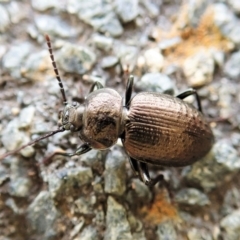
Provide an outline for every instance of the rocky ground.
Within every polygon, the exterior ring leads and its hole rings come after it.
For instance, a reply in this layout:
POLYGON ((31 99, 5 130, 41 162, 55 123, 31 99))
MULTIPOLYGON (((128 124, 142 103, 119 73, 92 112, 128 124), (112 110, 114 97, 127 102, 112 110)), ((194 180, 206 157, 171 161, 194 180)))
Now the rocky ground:
MULTIPOLYGON (((134 176, 120 142, 113 148, 100 152, 94 150, 79 157, 56 157, 52 163, 47 166, 43 164, 43 160, 56 150, 74 151, 81 143, 77 135, 66 132, 57 134, 2 160, 0 166, 0 240, 18 239, 73 239, 77 240, 100 239, 110 240, 121 239, 151 240, 156 239, 187 240, 240 240, 240 159, 239 155, 240 135, 240 17, 240 2, 233 0, 188 0, 184 1, 172 0, 120 0, 103 1, 72 0, 68 1, 47 0, 23 1, 0 0, 0 156, 50 131, 57 129, 58 113, 63 106, 62 99, 50 60, 44 36, 47 32, 51 38, 56 61, 61 75, 68 100, 81 102, 88 93, 92 83, 97 80, 105 86, 114 88, 124 97, 126 82, 124 70, 128 69, 135 78, 134 94, 141 91, 156 91, 175 95, 190 87, 197 88, 202 101, 203 111, 211 126, 215 136, 215 143, 210 153, 203 159, 191 166, 180 168, 163 168, 151 167, 151 177, 162 172, 171 190, 161 185, 150 189, 134 176)), ((189 97, 188 101, 195 104, 194 98, 189 97)))

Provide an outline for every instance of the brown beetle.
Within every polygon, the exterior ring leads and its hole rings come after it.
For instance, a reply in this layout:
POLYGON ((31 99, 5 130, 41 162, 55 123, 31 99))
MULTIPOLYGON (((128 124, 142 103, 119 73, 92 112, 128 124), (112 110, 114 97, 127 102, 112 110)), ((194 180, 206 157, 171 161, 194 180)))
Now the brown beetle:
POLYGON ((132 168, 145 184, 155 184, 157 180, 153 180, 150 178, 147 164, 177 167, 189 165, 200 159, 209 152, 212 146, 214 137, 210 127, 203 116, 199 97, 197 93, 194 89, 190 89, 175 97, 159 93, 151 92, 146 92, 140 93, 131 98, 133 83, 133 76, 129 77, 126 90, 125 101, 123 105, 123 100, 119 93, 112 89, 103 87, 99 82, 95 82, 91 88, 89 94, 86 98, 84 104, 68 104, 66 99, 65 94, 52 52, 50 40, 48 36, 46 36, 51 59, 62 94, 65 107, 60 116, 60 129, 53 132, 30 143, 25 145, 18 149, 5 155, 4 157, 20 150, 25 147, 61 131, 69 130, 73 132, 79 132, 79 137, 84 143, 73 153, 56 152, 52 155, 58 154, 71 157, 71 156, 84 154, 92 149, 97 149, 101 150, 106 149, 114 145, 120 137, 124 147, 128 155, 132 168), (189 96, 195 94, 198 106, 198 110, 191 105, 181 100, 189 96))

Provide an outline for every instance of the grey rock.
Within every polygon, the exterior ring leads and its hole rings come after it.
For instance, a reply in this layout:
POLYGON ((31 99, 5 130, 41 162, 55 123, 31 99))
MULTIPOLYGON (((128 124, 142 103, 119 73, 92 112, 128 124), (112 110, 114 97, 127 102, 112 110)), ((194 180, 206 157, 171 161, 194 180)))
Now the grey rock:
POLYGON ((95 29, 101 32, 108 33, 112 36, 115 37, 122 35, 123 29, 116 15, 112 10, 113 10, 113 6, 109 1, 105 0, 100 1, 96 0, 91 1, 85 0, 70 0, 72 1, 68 1, 67 9, 69 13, 72 13, 77 14, 80 19, 89 24, 95 29))
POLYGON ((104 57, 101 62, 101 67, 104 68, 109 68, 115 66, 118 62, 119 61, 117 57, 113 56, 106 56, 108 57, 104 57))
POLYGON ((125 23, 132 21, 137 17, 138 13, 138 0, 117 0, 116 3, 116 11, 122 21, 125 23))
POLYGON ((113 46, 113 38, 107 37, 103 35, 95 34, 94 34, 92 38, 92 40, 96 47, 102 50, 107 51, 111 50, 113 46))
POLYGON ((9 26, 11 23, 9 15, 5 7, 1 5, 0 6, 0 23, 1 21, 0 28, 0 32, 4 32, 9 26))
POLYGON ((98 170, 103 169, 103 156, 101 151, 93 149, 94 150, 92 150, 81 156, 81 162, 82 162, 87 166, 98 170))
POLYGON ((225 0, 225 1, 231 8, 235 13, 239 15, 240 13, 240 2, 239 1, 231 0, 225 0))
POLYGON ((123 154, 119 149, 115 149, 114 151, 109 152, 106 158, 105 167, 105 171, 104 175, 105 183, 104 189, 106 193, 108 193, 115 194, 120 196, 125 192, 126 188, 126 155, 123 154))
POLYGON ((32 183, 28 176, 28 169, 22 164, 21 160, 17 159, 14 158, 11 162, 11 172, 10 176, 9 191, 10 195, 18 197, 26 197, 30 195, 30 191, 32 186, 32 183))
POLYGON ((186 5, 188 8, 187 15, 186 19, 187 18, 189 22, 188 23, 190 26, 196 28, 199 24, 199 22, 201 18, 209 4, 209 1, 207 0, 201 0, 197 1, 193 0, 188 0, 187 2, 186 0, 186 5))
POLYGON ((16 214, 22 214, 24 213, 23 209, 20 209, 17 205, 14 199, 12 198, 8 198, 5 202, 6 206, 7 206, 16 214))
POLYGON ((113 51, 115 56, 117 56, 121 61, 122 65, 127 65, 132 66, 136 61, 138 53, 138 47, 124 44, 122 42, 118 41, 114 41, 113 51))
POLYGON ((201 52, 195 55, 188 58, 184 61, 183 67, 183 71, 185 75, 187 78, 188 84, 193 87, 198 87, 203 86, 211 82, 213 78, 214 68, 214 59, 212 55, 212 52, 204 51, 206 52, 201 52))
POLYGON ((236 207, 240 208, 240 193, 238 188, 234 187, 233 187, 227 191, 224 197, 223 203, 221 209, 221 214, 225 216, 232 213, 236 208, 236 207))
POLYGON ((30 54, 26 59, 24 63, 21 67, 21 74, 23 77, 32 81, 43 81, 44 78, 46 78, 46 71, 50 69, 52 65, 51 64, 49 53, 46 49, 42 51, 30 54))
POLYGON ((174 85, 171 79, 166 75, 162 73, 145 73, 140 80, 135 82, 135 88, 139 91, 146 91, 163 93, 173 95, 174 91, 174 85))
POLYGON ((159 240, 177 240, 178 238, 177 239, 177 234, 176 232, 173 224, 172 221, 166 221, 158 225, 157 230, 156 232, 159 240))
POLYGON ((11 121, 10 121, 2 132, 2 136, 1 139, 4 146, 8 151, 11 151, 23 144, 23 140, 27 139, 26 138, 26 135, 22 132, 19 130, 18 119, 16 118, 11 121))
POLYGON ((5 181, 9 178, 9 174, 6 168, 2 165, 0 165, 0 187, 4 182, 5 181))
POLYGON ((52 198, 57 198, 63 196, 72 192, 77 187, 81 188, 80 187, 86 184, 87 184, 91 183, 93 176, 92 171, 90 168, 84 167, 78 166, 80 167, 70 168, 69 169, 65 168, 61 169, 56 172, 53 173, 48 176, 49 188, 52 198))
POLYGON ((79 198, 74 202, 77 207, 79 213, 87 215, 89 214, 93 214, 93 206, 96 202, 96 196, 94 195, 90 195, 92 196, 82 197, 79 198))
POLYGON ((20 2, 15 1, 11 1, 11 3, 7 5, 7 10, 9 14, 11 21, 11 23, 16 24, 20 22, 20 20, 28 18, 26 13, 28 10, 27 6, 24 4, 20 2))
POLYGON ((69 73, 72 73, 83 74, 87 71, 91 69, 96 60, 96 56, 94 52, 89 49, 89 48, 77 45, 69 44, 65 44, 61 50, 58 56, 58 61, 59 67, 60 67, 65 71, 69 73))
POLYGON ((215 144, 210 152, 201 160, 195 163, 187 174, 186 176, 188 181, 193 182, 198 184, 206 191, 210 191, 233 178, 236 172, 240 169, 240 165, 238 153, 232 146, 227 143, 220 141, 215 144))
POLYGON ((3 62, 3 67, 9 70, 10 70, 11 77, 12 76, 18 78, 22 77, 21 76, 20 68, 23 62, 26 57, 30 52, 32 49, 32 45, 26 42, 22 43, 17 44, 19 45, 13 46, 9 49, 9 50, 3 57, 2 64, 3 62))
POLYGON ((198 206, 202 206, 209 205, 210 203, 210 201, 208 197, 203 193, 197 189, 193 188, 183 188, 185 189, 181 189, 175 196, 175 201, 182 204, 193 205, 198 206))
POLYGON ((82 220, 81 218, 77 220, 77 224, 75 225, 73 229, 70 233, 71 240, 72 238, 76 239, 78 238, 74 238, 80 231, 82 228, 85 222, 83 218, 82 220))
POLYGON ((226 63, 224 67, 224 73, 229 77, 234 79, 238 79, 240 75, 240 71, 239 67, 240 61, 240 51, 233 53, 230 57, 226 63))
POLYGON ((238 240, 240 237, 240 209, 237 209, 230 214, 225 217, 221 220, 220 225, 224 230, 223 237, 224 235, 224 239, 233 240, 238 240))
POLYGON ((132 240, 132 236, 128 220, 127 221, 126 211, 123 206, 116 202, 114 198, 110 196, 108 197, 107 206, 106 224, 107 228, 105 232, 104 239, 105 240, 132 240))
POLYGON ((161 40, 158 45, 160 49, 161 50, 165 50, 173 47, 177 45, 182 42, 182 39, 179 37, 175 37, 170 39, 161 40))
POLYGON ((234 14, 228 7, 228 6, 222 3, 215 3, 217 4, 213 4, 212 8, 213 12, 214 23, 219 29, 223 35, 224 36, 228 39, 229 39, 235 44, 240 44, 240 22, 234 14))
POLYGON ((96 229, 90 226, 89 226, 85 228, 84 229, 80 235, 73 239, 78 240, 96 240, 100 239, 96 229))
POLYGON ((45 11, 51 8, 58 8, 59 4, 59 1, 55 0, 31 0, 32 7, 36 10, 41 11, 45 11))
POLYGON ((204 229, 190 228, 187 233, 187 236, 189 240, 212 240, 216 238, 213 238, 210 232, 204 229))
POLYGON ((144 231, 142 222, 138 219, 130 212, 128 214, 128 221, 130 225, 132 233, 132 239, 135 240, 146 240, 145 233, 144 231))
POLYGON ((63 38, 70 37, 74 37, 78 35, 79 34, 79 30, 76 29, 67 24, 67 23, 60 18, 55 16, 54 17, 46 15, 38 15, 37 17, 36 15, 35 22, 36 26, 40 32, 44 34, 48 33, 51 35, 55 35, 63 38))
POLYGON ((146 0, 140 0, 139 2, 144 6, 147 11, 147 14, 151 17, 153 18, 158 16, 160 12, 160 10, 159 6, 158 6, 153 2, 146 0))
POLYGON ((135 206, 136 202, 136 198, 139 204, 144 203, 142 204, 150 203, 150 202, 152 199, 152 193, 149 188, 149 187, 144 184, 143 182, 138 179, 133 179, 132 182, 132 186, 133 186, 132 190, 128 192, 127 196, 127 200, 131 205, 135 206))
POLYGON ((19 117, 19 128, 29 128, 31 125, 33 121, 35 112, 35 107, 33 106, 29 106, 21 110, 19 117))
POLYGON ((60 215, 60 214, 56 208, 49 192, 45 191, 41 191, 38 195, 34 200, 29 206, 27 210, 27 219, 31 228, 31 229, 44 236, 44 239, 52 239, 50 238, 57 234, 54 230, 54 225, 57 219, 60 215))
POLYGON ((147 50, 144 53, 145 62, 146 66, 145 66, 148 70, 150 72, 160 72, 163 67, 164 59, 163 55, 160 52, 159 48, 151 48, 147 50))

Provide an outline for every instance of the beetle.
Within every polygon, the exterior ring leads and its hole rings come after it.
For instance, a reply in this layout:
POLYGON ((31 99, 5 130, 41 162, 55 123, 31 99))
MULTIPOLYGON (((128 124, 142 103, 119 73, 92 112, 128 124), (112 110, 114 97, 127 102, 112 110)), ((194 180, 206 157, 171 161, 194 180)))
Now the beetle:
POLYGON ((132 92, 134 79, 133 76, 129 76, 126 88, 125 102, 118 92, 110 88, 104 88, 100 82, 95 82, 92 86, 88 95, 83 104, 73 103, 71 104, 67 102, 62 82, 53 56, 50 38, 46 34, 46 39, 52 63, 59 85, 63 98, 64 110, 60 112, 60 116, 59 129, 50 133, 31 142, 12 152, 5 155, 6 156, 16 152, 29 145, 60 132, 68 130, 72 132, 78 132, 83 143, 74 153, 56 152, 50 157, 57 154, 70 157, 83 154, 93 149, 103 150, 111 147, 121 138, 123 146, 129 158, 130 165, 134 171, 146 185, 154 185, 158 180, 150 178, 148 164, 171 167, 182 167, 192 164, 206 155, 210 150, 213 144, 214 139, 212 131, 202 113, 201 101, 195 89, 190 89, 174 97, 169 95, 153 92, 146 92, 138 93, 132 99, 132 92), (198 109, 182 100, 191 95, 195 95, 197 103, 198 109))

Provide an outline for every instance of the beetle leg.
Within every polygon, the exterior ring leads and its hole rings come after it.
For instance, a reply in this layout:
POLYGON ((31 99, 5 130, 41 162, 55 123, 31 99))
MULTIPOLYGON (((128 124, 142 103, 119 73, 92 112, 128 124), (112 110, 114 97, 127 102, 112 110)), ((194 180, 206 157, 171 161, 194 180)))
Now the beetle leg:
POLYGON ((201 113, 202 111, 201 102, 198 94, 196 90, 191 88, 187 90, 182 93, 177 95, 176 97, 182 99, 183 99, 189 96, 194 94, 196 98, 198 107, 198 109, 201 113))
POLYGON ((139 176, 143 182, 147 185, 151 185, 151 181, 152 181, 149 174, 148 167, 146 163, 137 161, 138 166, 138 170, 139 176))
POLYGON ((93 83, 90 89, 89 93, 93 92, 95 87, 98 89, 96 90, 103 88, 103 85, 99 82, 97 81, 93 83))
POLYGON ((138 166, 138 161, 130 157, 129 158, 129 162, 133 172, 136 174, 134 175, 139 175, 138 166))
POLYGON ((133 86, 134 78, 131 74, 128 79, 126 90, 125 97, 125 104, 127 108, 129 108, 130 100, 131 100, 132 90, 133 86))
POLYGON ((47 165, 51 162, 50 160, 56 155, 60 155, 70 157, 77 155, 81 155, 85 153, 86 153, 92 149, 88 144, 85 143, 83 144, 78 148, 77 149, 76 151, 72 153, 60 152, 55 152, 46 158, 45 158, 43 162, 44 162, 45 165, 47 165))

